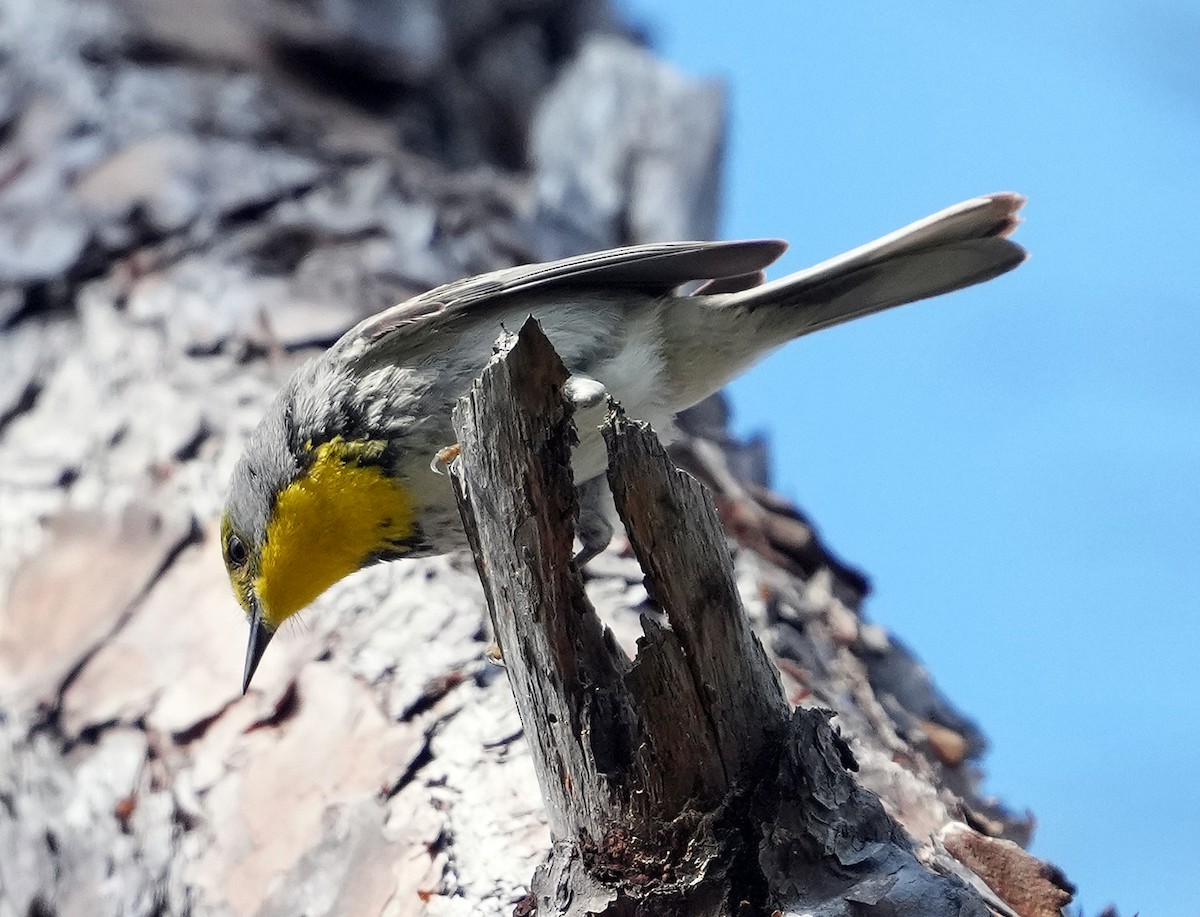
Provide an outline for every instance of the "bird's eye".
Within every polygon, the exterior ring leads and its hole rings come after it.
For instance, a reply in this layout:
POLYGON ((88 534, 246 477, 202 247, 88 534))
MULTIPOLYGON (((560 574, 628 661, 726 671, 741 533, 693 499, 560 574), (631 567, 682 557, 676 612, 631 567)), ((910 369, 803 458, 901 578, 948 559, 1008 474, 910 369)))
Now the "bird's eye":
POLYGON ((248 551, 246 545, 238 535, 235 534, 228 537, 226 546, 227 556, 232 566, 239 567, 244 565, 248 557, 248 551))

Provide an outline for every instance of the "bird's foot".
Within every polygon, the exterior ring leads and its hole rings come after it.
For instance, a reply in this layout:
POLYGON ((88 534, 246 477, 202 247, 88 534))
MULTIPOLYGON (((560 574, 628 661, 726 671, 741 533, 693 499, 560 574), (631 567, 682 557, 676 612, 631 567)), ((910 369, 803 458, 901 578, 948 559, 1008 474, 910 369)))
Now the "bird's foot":
POLYGON ((448 466, 461 455, 461 446, 456 443, 438 450, 431 461, 430 467, 433 472, 440 475, 444 475, 448 466))
POLYGON ((614 530, 615 509, 612 504, 612 497, 605 476, 600 476, 585 482, 577 487, 578 513, 576 524, 576 536, 580 544, 580 550, 574 556, 575 567, 581 570, 587 563, 606 549, 611 541, 614 530))
POLYGON ((484 651, 484 657, 487 662, 493 665, 503 668, 505 665, 501 649, 498 643, 492 642, 484 651))

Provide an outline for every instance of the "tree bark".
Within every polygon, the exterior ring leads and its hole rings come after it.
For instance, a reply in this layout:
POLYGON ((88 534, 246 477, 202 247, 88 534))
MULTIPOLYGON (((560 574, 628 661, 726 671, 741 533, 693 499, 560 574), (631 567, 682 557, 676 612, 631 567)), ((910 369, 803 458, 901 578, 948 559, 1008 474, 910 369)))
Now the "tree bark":
MULTIPOLYGON (((582 588, 613 636, 590 623, 569 563, 559 565, 556 600, 580 611, 553 649, 589 681, 568 779, 626 777, 626 808, 604 795, 582 816, 562 789, 546 815, 530 754, 551 739, 519 723, 506 673, 485 662, 484 596, 469 557, 382 564, 333 589, 273 644, 247 697, 238 694, 245 629, 220 562, 216 523, 232 461, 289 371, 370 313, 445 280, 510 264, 670 236, 705 238, 714 232, 725 125, 722 88, 683 76, 634 43, 604 0, 301 4, 264 0, 0 0, 0 916, 502 915, 529 900, 530 878, 552 845, 578 844, 575 823, 588 825, 594 853, 550 858, 540 886, 603 902, 637 898, 617 864, 581 892, 579 865, 622 850, 680 850, 679 869, 703 876, 701 907, 718 907, 741 874, 748 901, 840 894, 846 913, 901 893, 858 881, 881 871, 871 853, 900 847, 840 848, 841 807, 861 813, 868 788, 909 835, 920 862, 973 884, 998 912, 1055 913, 1065 882, 1022 850, 1031 825, 981 792, 982 733, 936 689, 915 656, 862 614, 868 580, 832 553, 805 516, 766 488, 762 446, 732 440, 718 399, 685 414, 671 455, 711 489, 722 522, 736 540, 732 582, 793 707, 827 707, 858 765, 858 790, 844 781, 843 748, 817 714, 791 714, 762 787, 800 784, 781 773, 827 774, 798 796, 767 797, 728 778, 763 755, 729 741, 711 716, 751 718, 743 706, 716 711, 677 659, 727 643, 739 651, 721 677, 747 677, 757 652, 737 620, 703 609, 703 627, 661 617, 678 582, 652 579, 618 544, 592 561, 582 588), (791 863, 819 849, 844 884, 787 891, 791 863), (658 825, 669 811, 690 813, 656 846, 610 821, 628 809, 658 825), (765 859, 746 855, 742 824, 793 839, 765 859), (793 807, 826 822, 789 834, 793 807), (653 698, 668 689, 679 697, 671 713, 653 698), (675 729, 683 756, 659 749, 675 729), (711 828, 713 845, 680 845, 711 828)), ((529 546, 567 537, 570 490, 553 518, 520 534, 529 546)), ((733 609, 728 569, 709 581, 722 610, 733 609)), ((630 528, 649 496, 626 500, 630 528)))

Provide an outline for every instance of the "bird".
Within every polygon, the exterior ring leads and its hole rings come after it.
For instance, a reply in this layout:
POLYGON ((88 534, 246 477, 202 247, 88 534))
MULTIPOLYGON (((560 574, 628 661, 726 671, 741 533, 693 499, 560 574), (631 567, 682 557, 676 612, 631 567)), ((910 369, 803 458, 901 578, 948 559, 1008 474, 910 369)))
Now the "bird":
MULTIPOLYGON (((1026 250, 1010 239, 1025 198, 1006 191, 964 201, 813 267, 766 283, 763 271, 787 248, 781 240, 655 242, 616 248, 550 262, 511 267, 447 283, 367 318, 297 369, 270 404, 233 469, 220 527, 222 554, 234 593, 250 624, 241 691, 246 693, 265 650, 282 624, 347 575, 379 562, 454 552, 468 547, 450 484, 430 471, 431 458, 454 439, 451 411, 489 359, 497 336, 533 315, 571 373, 567 386, 588 406, 604 393, 669 438, 674 414, 701 401, 766 355, 795 338, 899 305, 951 292, 1000 276, 1026 260, 1026 250)), ((580 564, 603 548, 613 529, 594 520, 607 457, 599 431, 581 426, 571 468, 591 525, 582 524, 580 564)))

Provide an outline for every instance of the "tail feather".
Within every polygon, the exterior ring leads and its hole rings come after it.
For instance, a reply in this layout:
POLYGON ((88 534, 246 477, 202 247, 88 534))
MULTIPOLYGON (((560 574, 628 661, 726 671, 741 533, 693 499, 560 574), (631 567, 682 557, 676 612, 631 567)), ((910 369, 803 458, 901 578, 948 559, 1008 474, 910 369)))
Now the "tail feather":
POLYGON ((1025 200, 1021 195, 1001 193, 960 203, 881 238, 808 269, 728 297, 721 307, 740 307, 751 313, 766 309, 786 309, 775 317, 784 340, 907 303, 946 293, 991 279, 1016 267, 1027 257, 1024 249, 1006 237, 1019 225, 1018 212, 1025 200))
POLYGON ((755 275, 712 283, 670 303, 664 326, 667 379, 677 408, 693 404, 719 388, 766 353, 793 338, 906 303, 946 293, 991 279, 1018 266, 1027 256, 1023 248, 1006 238, 1016 227, 1024 197, 1010 193, 1001 193, 966 201, 814 267, 762 285, 754 285, 755 275))

